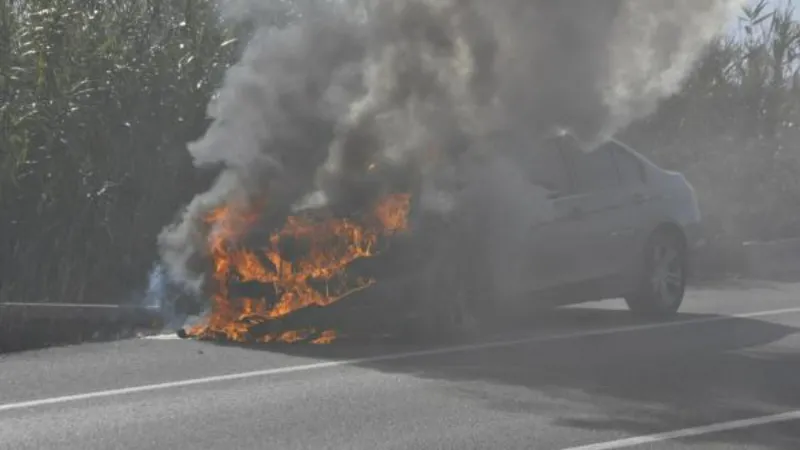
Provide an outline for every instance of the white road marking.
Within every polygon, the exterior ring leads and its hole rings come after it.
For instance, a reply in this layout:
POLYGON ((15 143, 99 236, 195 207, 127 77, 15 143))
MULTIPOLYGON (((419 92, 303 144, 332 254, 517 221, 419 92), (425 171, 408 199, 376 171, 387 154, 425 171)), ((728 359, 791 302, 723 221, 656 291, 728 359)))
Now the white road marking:
POLYGON ((169 334, 152 335, 144 336, 140 339, 149 340, 183 340, 175 333, 171 333, 169 334))
POLYGON ((666 322, 636 325, 595 330, 573 332, 529 337, 512 340, 496 341, 389 354, 378 356, 323 362, 198 378, 124 388, 99 391, 10 403, 0 404, 0 412, 80 401, 92 399, 110 397, 228 381, 262 377, 366 363, 422 357, 507 347, 525 344, 550 342, 666 328, 688 325, 728 321, 736 319, 760 317, 796 313, 800 313, 800 307, 756 312, 725 316, 716 316, 666 322))
POLYGON ((763 425, 796 420, 800 420, 800 410, 783 413, 747 419, 724 422, 709 425, 683 429, 668 432, 623 439, 568 448, 563 450, 613 450, 677 439, 694 437, 702 435, 742 429, 763 425))

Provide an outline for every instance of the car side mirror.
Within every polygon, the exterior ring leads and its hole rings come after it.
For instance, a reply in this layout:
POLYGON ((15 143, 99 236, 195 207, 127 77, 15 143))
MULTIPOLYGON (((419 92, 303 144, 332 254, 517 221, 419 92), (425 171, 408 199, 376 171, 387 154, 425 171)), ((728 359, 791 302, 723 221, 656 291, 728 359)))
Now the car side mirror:
POLYGON ((547 199, 555 199, 563 196, 563 193, 556 184, 548 181, 536 180, 531 180, 532 184, 536 185, 538 187, 547 191, 545 195, 547 199))
POLYGON ((554 190, 549 190, 549 191, 546 196, 547 199, 556 199, 562 196, 562 194, 560 191, 554 190))

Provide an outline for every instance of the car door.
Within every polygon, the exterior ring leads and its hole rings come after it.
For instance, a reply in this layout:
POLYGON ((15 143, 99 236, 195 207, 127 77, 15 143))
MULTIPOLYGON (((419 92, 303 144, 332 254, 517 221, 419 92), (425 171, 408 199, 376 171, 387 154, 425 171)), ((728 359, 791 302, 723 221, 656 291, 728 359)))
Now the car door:
POLYGON ((604 145, 588 152, 583 150, 574 139, 568 137, 560 141, 562 149, 568 161, 574 185, 574 190, 569 197, 564 198, 563 204, 559 209, 563 211, 560 220, 564 227, 570 228, 570 233, 578 236, 576 244, 563 246, 564 251, 574 253, 569 256, 570 260, 575 261, 575 271, 569 281, 578 283, 601 280, 617 273, 621 264, 620 253, 623 241, 622 234, 629 228, 623 213, 623 207, 627 200, 620 175, 618 170, 613 147, 604 145))
POLYGON ((618 192, 619 207, 616 214, 618 223, 612 237, 614 238, 612 251, 619 257, 615 259, 618 263, 617 270, 621 272, 628 271, 640 256, 641 244, 645 234, 649 230, 653 214, 652 207, 654 206, 652 193, 647 184, 645 167, 641 160, 628 148, 616 141, 611 141, 605 144, 613 153, 622 184, 618 192))
POLYGON ((527 294, 541 286, 543 282, 551 279, 561 266, 554 263, 556 254, 549 250, 548 243, 554 239, 569 241, 553 222, 553 200, 571 189, 566 163, 557 145, 534 145, 522 138, 514 145, 504 145, 505 152, 497 152, 486 158, 467 175, 470 182, 462 195, 465 203, 476 205, 468 210, 473 214, 462 221, 472 229, 473 242, 482 261, 476 263, 485 267, 498 297, 512 299, 527 294))
POLYGON ((529 223, 528 234, 524 249, 527 255, 527 263, 524 267, 525 287, 528 292, 548 290, 555 287, 576 282, 583 277, 583 267, 582 256, 586 252, 589 241, 583 235, 582 227, 575 215, 581 201, 575 194, 575 186, 570 173, 568 162, 559 142, 560 137, 537 142, 528 149, 523 165, 533 189, 545 190, 544 200, 541 196, 532 200, 531 208, 547 208, 549 214, 546 219, 529 223))

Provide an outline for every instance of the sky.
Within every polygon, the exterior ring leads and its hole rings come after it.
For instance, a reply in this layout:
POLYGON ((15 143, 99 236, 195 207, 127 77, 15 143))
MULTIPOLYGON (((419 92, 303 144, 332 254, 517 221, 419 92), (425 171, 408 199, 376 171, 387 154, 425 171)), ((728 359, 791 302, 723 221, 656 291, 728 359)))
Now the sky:
MULTIPOLYGON (((769 2, 772 6, 776 7, 781 6, 785 6, 788 2, 788 4, 792 4, 797 3, 790 0, 769 0, 769 2)), ((794 15, 796 16, 794 17, 800 17, 800 13, 796 10, 794 15)), ((750 0, 750 3, 753 4, 757 3, 757 0, 750 0)))
MULTIPOLYGON (((794 17, 800 21, 800 0, 767 0, 768 5, 767 10, 771 10, 775 8, 780 8, 784 7, 788 5, 793 5, 795 10, 794 13, 794 17)), ((739 22, 738 20, 741 14, 736 14, 736 16, 731 18, 730 29, 734 32, 736 32, 739 22)), ((748 0, 748 4, 752 6, 756 5, 760 0, 748 0)))

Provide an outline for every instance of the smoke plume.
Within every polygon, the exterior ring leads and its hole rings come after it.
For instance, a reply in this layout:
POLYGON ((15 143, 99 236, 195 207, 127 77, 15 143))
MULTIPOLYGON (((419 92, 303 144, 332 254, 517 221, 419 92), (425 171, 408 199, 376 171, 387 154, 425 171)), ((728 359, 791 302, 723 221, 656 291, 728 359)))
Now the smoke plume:
POLYGON ((269 221, 284 216, 310 192, 317 192, 313 199, 336 208, 360 208, 393 183, 441 184, 446 177, 462 178, 475 171, 452 172, 466 152, 503 152, 505 147, 531 139, 484 140, 488 136, 535 136, 556 127, 568 127, 585 142, 595 142, 655 110, 659 100, 676 92, 709 41, 723 29, 740 0, 397 0, 296 2, 288 24, 275 25, 274 10, 261 1, 236 0, 223 3, 226 19, 245 21, 256 28, 238 62, 230 68, 207 113, 214 120, 204 136, 188 147, 197 167, 222 165, 222 172, 210 190, 195 197, 177 223, 165 229, 160 237, 161 256, 172 278, 195 290, 202 288, 209 226, 204 219, 212 209, 222 205, 245 210, 255 201, 267 201, 269 221))

